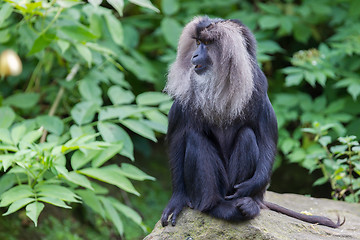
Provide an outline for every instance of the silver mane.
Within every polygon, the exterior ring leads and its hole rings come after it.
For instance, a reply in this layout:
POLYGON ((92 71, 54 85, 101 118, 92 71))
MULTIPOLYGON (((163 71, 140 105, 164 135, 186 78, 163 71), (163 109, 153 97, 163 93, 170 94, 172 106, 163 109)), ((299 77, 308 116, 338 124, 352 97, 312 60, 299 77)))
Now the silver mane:
POLYGON ((216 123, 227 123, 232 121, 237 118, 241 118, 244 108, 248 103, 254 90, 253 71, 254 60, 250 55, 246 47, 246 39, 243 33, 244 27, 234 22, 226 20, 217 21, 213 23, 211 28, 206 28, 202 30, 200 34, 214 39, 214 43, 209 46, 209 54, 213 62, 212 68, 202 75, 197 75, 194 71, 194 67, 191 63, 192 53, 197 49, 194 38, 196 27, 203 19, 203 17, 197 17, 187 24, 182 33, 179 40, 178 49, 176 60, 171 66, 169 71, 167 84, 164 90, 175 99, 179 101, 182 105, 189 106, 201 111, 205 118, 211 122, 216 123))

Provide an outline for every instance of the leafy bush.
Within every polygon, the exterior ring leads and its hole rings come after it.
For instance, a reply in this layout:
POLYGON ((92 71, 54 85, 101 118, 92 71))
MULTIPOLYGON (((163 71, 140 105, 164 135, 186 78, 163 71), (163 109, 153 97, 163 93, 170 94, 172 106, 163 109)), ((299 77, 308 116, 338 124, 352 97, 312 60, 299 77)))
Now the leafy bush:
MULTIPOLYGON (((0 170, 6 172, 0 176, 1 207, 9 207, 4 217, 25 207, 27 215, 36 225, 45 203, 64 208, 71 208, 70 203, 83 203, 103 218, 113 222, 119 234, 123 234, 123 218, 129 219, 145 230, 146 229, 139 214, 110 195, 107 185, 99 184, 99 181, 116 186, 121 190, 140 196, 129 179, 141 181, 154 179, 131 164, 124 162, 118 165, 108 163, 115 155, 119 154, 133 161, 134 157, 132 140, 125 128, 146 138, 156 142, 155 132, 165 133, 167 128, 167 113, 171 104, 170 98, 161 93, 149 92, 135 96, 131 89, 131 85, 125 79, 121 59, 133 60, 124 53, 124 35, 121 23, 116 17, 115 12, 100 6, 101 1, 91 1, 90 5, 79 1, 60 0, 62 1, 17 2, 9 1, 0 3, 0 16, 1 44, 0 51, 11 47, 23 58, 24 70, 20 76, 3 78, 0 84, 0 170)), ((132 1, 142 6, 157 11, 149 1, 132 1)), ((118 1, 109 1, 121 16, 123 10, 118 1)), ((141 72, 142 68, 138 65, 136 70, 141 72)))
POLYGON ((318 123, 314 123, 312 128, 303 128, 304 132, 312 134, 316 143, 308 148, 308 153, 306 157, 306 165, 310 171, 317 169, 321 169, 323 176, 316 181, 313 185, 320 185, 330 181, 333 192, 332 194, 334 198, 345 200, 349 202, 359 202, 360 190, 360 148, 358 140, 357 142, 355 136, 339 137, 336 144, 332 142, 331 137, 326 135, 328 131, 333 125, 330 124, 322 126, 318 123))

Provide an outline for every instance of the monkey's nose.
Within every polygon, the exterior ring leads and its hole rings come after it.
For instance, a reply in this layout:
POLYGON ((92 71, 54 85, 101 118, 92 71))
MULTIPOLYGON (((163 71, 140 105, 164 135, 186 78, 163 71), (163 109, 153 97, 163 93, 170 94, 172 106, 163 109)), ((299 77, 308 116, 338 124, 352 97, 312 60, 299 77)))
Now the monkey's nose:
POLYGON ((197 54, 193 56, 192 57, 191 62, 193 65, 197 65, 198 64, 197 57, 198 59, 198 54, 197 54))

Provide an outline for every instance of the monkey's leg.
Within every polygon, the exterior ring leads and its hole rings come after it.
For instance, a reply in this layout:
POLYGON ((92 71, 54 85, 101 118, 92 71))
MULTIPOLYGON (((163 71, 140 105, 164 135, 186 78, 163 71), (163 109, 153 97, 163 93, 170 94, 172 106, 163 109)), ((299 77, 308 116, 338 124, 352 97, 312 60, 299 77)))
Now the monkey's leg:
POLYGON ((189 131, 186 140, 186 147, 184 165, 184 176, 186 191, 194 208, 201 211, 206 211, 217 205, 223 198, 229 186, 226 175, 225 168, 216 148, 210 140, 204 135, 194 130, 195 131, 189 131))
MULTIPOLYGON (((230 190, 227 194, 232 194, 234 191, 234 185, 238 184, 251 178, 255 171, 259 157, 259 149, 256 141, 256 137, 254 132, 249 128, 242 128, 238 133, 231 156, 230 155, 229 165, 227 169, 228 179, 229 177, 230 190)), ((241 213, 244 219, 250 219, 258 215, 260 211, 260 205, 262 201, 263 197, 263 191, 257 192, 254 194, 249 194, 253 192, 250 190, 244 195, 235 199, 235 204, 241 213)))
MULTIPOLYGON (((252 177, 256 169, 259 156, 259 149, 256 140, 255 133, 251 129, 246 127, 241 129, 238 133, 235 141, 233 150, 229 160, 227 171, 229 182, 231 187, 230 192, 235 190, 233 187, 237 184, 239 184, 247 180, 252 177)), ((250 193, 247 195, 242 196, 247 197, 250 193)))
POLYGON ((226 193, 229 189, 228 177, 222 160, 213 144, 204 136, 194 131, 188 134, 184 167, 185 175, 186 189, 194 208, 207 213, 215 217, 232 221, 234 221, 250 219, 258 215, 260 209, 257 203, 251 198, 244 198, 228 201, 224 199, 226 193))
POLYGON ((260 210, 259 204, 252 198, 250 197, 244 197, 239 199, 231 200, 221 200, 215 207, 208 211, 206 212, 213 216, 219 218, 227 220, 234 221, 246 220, 251 219, 255 217, 259 214, 260 210))

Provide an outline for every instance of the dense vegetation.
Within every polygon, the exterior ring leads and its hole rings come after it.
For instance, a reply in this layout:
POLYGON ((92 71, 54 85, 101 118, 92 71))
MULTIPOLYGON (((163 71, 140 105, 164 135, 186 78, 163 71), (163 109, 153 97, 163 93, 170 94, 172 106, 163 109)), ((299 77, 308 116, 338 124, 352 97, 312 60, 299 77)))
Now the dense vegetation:
MULTIPOLYGON (((135 239, 151 229, 152 225, 159 218, 162 206, 155 207, 145 206, 145 202, 158 202, 165 190, 160 183, 150 190, 144 187, 146 183, 135 181, 155 180, 151 175, 158 176, 160 169, 146 174, 143 167, 135 162, 134 151, 146 155, 150 148, 160 148, 154 143, 166 133, 167 123, 166 115, 171 105, 171 100, 161 92, 166 80, 167 67, 175 58, 178 37, 184 25, 196 15, 240 19, 254 32, 258 42, 258 60, 269 81, 269 94, 277 115, 279 128, 279 152, 274 169, 289 163, 295 163, 311 172, 318 171, 321 176, 313 185, 330 184, 332 191, 331 197, 351 202, 360 202, 360 148, 356 136, 360 136, 360 2, 356 0, 281 0, 267 1, 205 0, 201 1, 157 0, 152 3, 148 0, 97 0, 85 2, 79 0, 25 1, 6 0, 0 2, 0 51, 1 55, 0 104, 0 206, 2 210, 0 239, 26 239, 35 236, 45 239, 135 239), (2 65, 8 61, 8 49, 15 51, 22 59, 22 74, 13 77, 2 65), (40 215, 40 225, 34 230, 28 219, 37 225, 40 215), (73 208, 71 215, 60 208, 73 208), (22 234, 25 225, 29 234, 22 234), (58 220, 52 216, 62 216, 58 220)), ((162 145, 160 155, 166 155, 162 145)), ((159 159, 151 158, 155 164, 159 159)))

